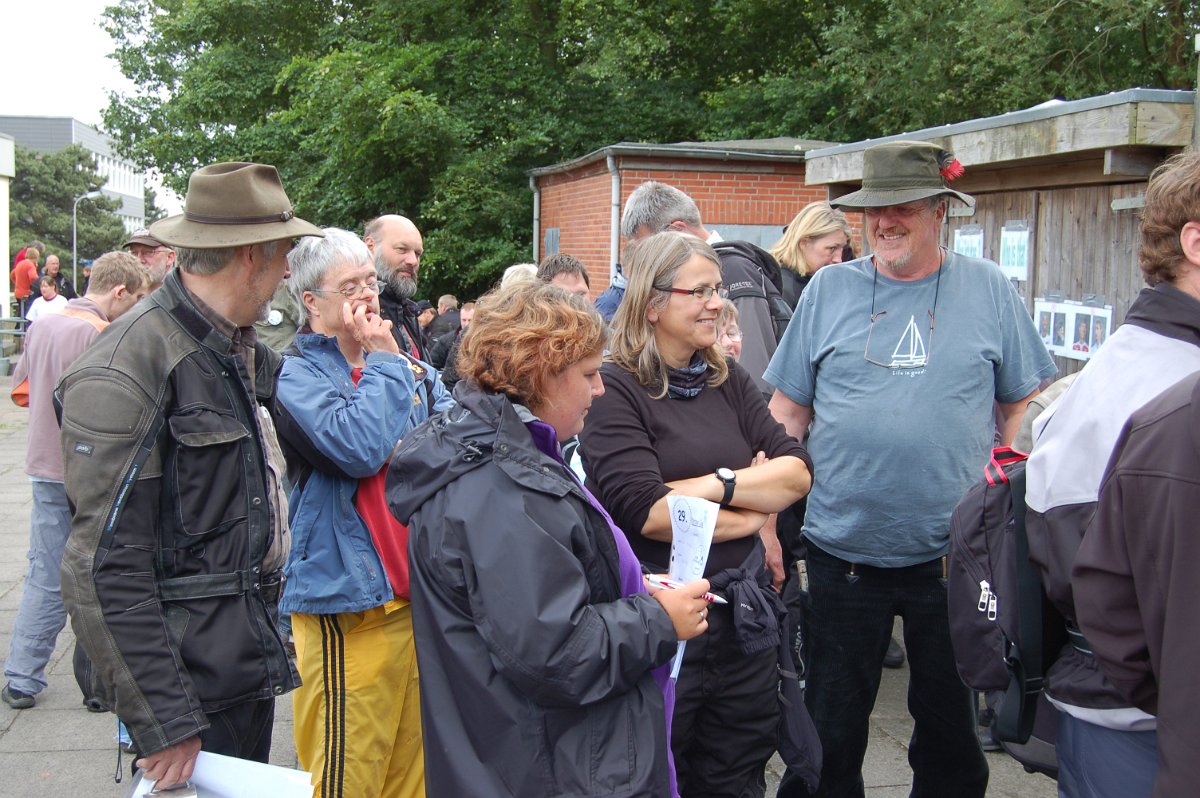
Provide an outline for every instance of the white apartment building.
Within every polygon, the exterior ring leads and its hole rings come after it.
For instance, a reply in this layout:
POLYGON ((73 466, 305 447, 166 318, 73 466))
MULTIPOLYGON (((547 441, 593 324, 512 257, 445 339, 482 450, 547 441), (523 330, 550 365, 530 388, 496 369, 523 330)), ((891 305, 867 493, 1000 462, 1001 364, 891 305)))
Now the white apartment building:
POLYGON ((77 143, 94 156, 97 173, 108 179, 101 190, 108 196, 121 201, 121 206, 117 211, 128 233, 145 226, 144 186, 147 178, 133 163, 117 155, 110 138, 93 127, 70 117, 32 116, 0 116, 0 132, 12 137, 18 145, 41 152, 55 152, 77 143))

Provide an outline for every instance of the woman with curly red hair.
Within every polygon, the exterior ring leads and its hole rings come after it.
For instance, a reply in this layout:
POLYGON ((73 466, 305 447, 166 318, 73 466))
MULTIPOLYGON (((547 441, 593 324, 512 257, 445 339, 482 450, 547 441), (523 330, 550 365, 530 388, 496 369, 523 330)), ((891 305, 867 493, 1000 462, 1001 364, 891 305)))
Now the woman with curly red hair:
POLYGON ((502 288, 482 299, 459 351, 458 407, 435 417, 412 433, 393 458, 387 495, 394 514, 409 523, 411 576, 429 796, 674 795, 668 740, 670 688, 665 669, 678 643, 707 629, 706 579, 648 595, 637 560, 622 532, 562 460, 559 444, 580 432, 593 399, 604 392, 599 373, 607 331, 601 316, 584 300, 545 282, 525 281, 502 288))

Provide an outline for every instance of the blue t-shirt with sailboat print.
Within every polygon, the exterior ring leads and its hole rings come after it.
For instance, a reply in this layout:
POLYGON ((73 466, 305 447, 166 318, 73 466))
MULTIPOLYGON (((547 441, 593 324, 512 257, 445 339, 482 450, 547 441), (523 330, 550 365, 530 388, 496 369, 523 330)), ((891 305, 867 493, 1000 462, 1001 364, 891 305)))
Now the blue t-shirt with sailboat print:
POLYGON ((950 513, 967 488, 981 477, 995 438, 993 402, 1010 403, 1026 397, 1056 369, 1020 296, 994 263, 948 252, 940 271, 916 281, 897 281, 876 272, 870 257, 821 268, 804 292, 789 327, 765 374, 765 379, 794 401, 814 409, 808 445, 815 476, 806 514, 805 534, 821 548, 845 560, 884 567, 902 567, 934 559, 947 551, 950 513))

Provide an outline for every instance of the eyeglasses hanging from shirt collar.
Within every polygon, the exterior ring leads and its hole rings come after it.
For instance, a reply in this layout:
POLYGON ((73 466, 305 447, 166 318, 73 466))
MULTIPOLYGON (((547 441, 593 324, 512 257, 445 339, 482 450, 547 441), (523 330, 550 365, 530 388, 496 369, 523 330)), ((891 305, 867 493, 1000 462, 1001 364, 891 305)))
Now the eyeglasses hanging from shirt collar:
POLYGON ((887 314, 886 310, 875 312, 876 289, 878 278, 878 266, 874 272, 872 286, 871 311, 867 339, 864 349, 864 359, 871 364, 894 370, 908 370, 924 368, 928 365, 932 344, 936 309, 940 288, 941 271, 944 264, 944 251, 941 251, 932 306, 927 311, 929 319, 928 336, 926 340, 922 340, 914 317, 911 317, 892 354, 891 362, 885 363, 872 358, 870 345, 876 321, 887 314))

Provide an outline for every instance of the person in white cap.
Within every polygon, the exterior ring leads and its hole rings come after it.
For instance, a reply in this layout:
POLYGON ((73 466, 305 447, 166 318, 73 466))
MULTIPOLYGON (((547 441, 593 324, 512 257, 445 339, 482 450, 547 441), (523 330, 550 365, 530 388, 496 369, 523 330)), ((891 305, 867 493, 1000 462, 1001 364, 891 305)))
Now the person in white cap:
POLYGON ((135 231, 129 239, 125 242, 124 247, 149 269, 152 281, 152 290, 161 286, 167 274, 175 264, 176 258, 176 251, 152 235, 149 230, 144 228, 135 231))

